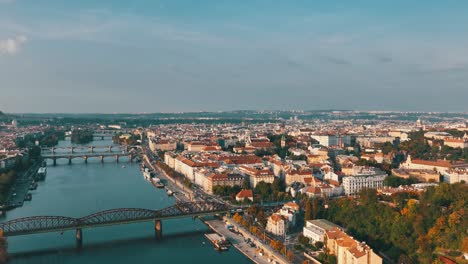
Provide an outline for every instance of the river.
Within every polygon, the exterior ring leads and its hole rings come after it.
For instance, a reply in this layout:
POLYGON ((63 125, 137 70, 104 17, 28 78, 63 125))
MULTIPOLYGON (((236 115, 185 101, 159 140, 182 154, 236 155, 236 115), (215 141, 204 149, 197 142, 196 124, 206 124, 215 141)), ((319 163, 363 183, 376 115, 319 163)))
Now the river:
MULTIPOLYGON (((75 231, 69 231, 62 233, 47 233, 12 237, 8 238, 8 248, 13 264, 64 263, 197 263, 251 263, 248 259, 233 248, 226 252, 216 252, 203 234, 211 231, 201 221, 187 218, 163 221, 163 241, 154 241, 153 222, 95 228, 83 230, 83 250, 75 249, 75 231)), ((159 209, 172 205, 175 200, 167 196, 164 190, 156 189, 144 179, 137 164, 126 162, 123 157, 118 165, 110 156, 102 165, 98 159, 89 159, 86 165, 82 159, 74 159, 72 165, 68 165, 68 160, 62 159, 57 161, 57 167, 48 162, 47 177, 32 194, 32 202, 25 202, 24 206, 8 212, 4 221, 27 216, 48 215, 79 217, 103 210, 126 207, 159 209)), ((97 140, 89 144, 96 145, 109 145, 113 143, 108 140, 97 140)), ((70 141, 61 141, 58 146, 71 146, 70 141)))

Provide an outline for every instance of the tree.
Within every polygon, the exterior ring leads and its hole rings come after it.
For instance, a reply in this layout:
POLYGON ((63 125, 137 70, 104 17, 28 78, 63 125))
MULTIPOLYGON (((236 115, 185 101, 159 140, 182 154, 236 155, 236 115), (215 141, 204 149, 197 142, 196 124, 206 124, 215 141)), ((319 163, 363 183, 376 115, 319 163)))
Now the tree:
POLYGON ((294 262, 295 257, 294 253, 290 250, 287 250, 287 254, 286 255, 289 261, 294 262))
POLYGON ((278 192, 282 192, 284 191, 286 187, 284 181, 277 177, 275 177, 273 182, 271 186, 271 187, 273 194, 277 194, 278 192))
POLYGON ((232 217, 234 221, 238 222, 236 223, 241 223, 243 219, 243 218, 239 213, 235 213, 233 217, 232 217))
POLYGON ((305 221, 310 220, 314 219, 313 218, 313 213, 312 204, 310 200, 308 199, 307 199, 305 207, 305 211, 304 216, 305 221))
POLYGON ((360 200, 366 205, 375 204, 377 201, 377 191, 374 189, 363 188, 359 193, 360 200))
POLYGON ((72 131, 71 137, 71 141, 72 143, 81 144, 85 144, 90 142, 93 141, 93 131, 92 131, 88 129, 84 129, 80 130, 81 129, 76 129, 72 131))
POLYGON ((242 184, 242 189, 249 189, 251 188, 250 181, 248 178, 249 177, 245 177, 242 184))
POLYGON ((323 242, 319 241, 318 241, 314 244, 317 249, 319 249, 323 248, 324 244, 323 242))
POLYGON ((267 183, 263 181, 260 181, 256 186, 254 190, 254 192, 259 194, 262 198, 262 199, 269 200, 270 200, 272 192, 271 183, 267 183))
POLYGON ((304 244, 302 245, 306 245, 310 243, 310 239, 306 237, 301 233, 300 235, 299 233, 298 239, 299 243, 304 244))
POLYGON ((8 259, 7 248, 8 245, 7 244, 6 238, 2 235, 0 235, 0 263, 7 263, 8 259))
POLYGON ((328 255, 327 260, 328 264, 336 264, 338 263, 337 258, 336 256, 331 254, 332 255, 328 255))

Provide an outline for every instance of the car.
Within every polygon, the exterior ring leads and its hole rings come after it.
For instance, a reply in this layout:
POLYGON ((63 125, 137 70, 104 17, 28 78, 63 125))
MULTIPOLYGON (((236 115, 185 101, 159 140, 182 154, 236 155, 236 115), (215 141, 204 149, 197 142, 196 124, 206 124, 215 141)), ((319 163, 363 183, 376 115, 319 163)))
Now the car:
POLYGON ((13 193, 12 196, 14 197, 18 194, 15 193, 13 193))

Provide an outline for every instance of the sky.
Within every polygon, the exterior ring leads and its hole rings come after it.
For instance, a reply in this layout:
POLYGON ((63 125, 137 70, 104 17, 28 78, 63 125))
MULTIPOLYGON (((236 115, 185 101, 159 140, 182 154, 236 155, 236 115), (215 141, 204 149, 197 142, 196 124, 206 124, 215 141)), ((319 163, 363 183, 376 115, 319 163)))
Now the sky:
POLYGON ((66 1, 60 0, 0 0, 0 110, 11 113, 38 112, 116 113, 249 110, 326 109, 468 112, 468 1, 453 0, 393 1, 358 0, 245 0, 135 0, 131 1, 95 0, 66 1))

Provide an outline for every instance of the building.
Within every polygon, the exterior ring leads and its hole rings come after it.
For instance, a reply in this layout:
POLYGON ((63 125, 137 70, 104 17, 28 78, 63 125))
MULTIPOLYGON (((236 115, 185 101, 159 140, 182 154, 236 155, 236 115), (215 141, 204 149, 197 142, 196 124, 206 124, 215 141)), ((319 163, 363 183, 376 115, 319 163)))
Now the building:
POLYGON ((317 219, 313 220, 307 220, 306 225, 303 229, 303 235, 308 238, 309 238, 311 243, 322 242, 326 241, 325 240, 325 235, 326 231, 328 231, 334 228, 342 228, 337 225, 324 219, 317 219))
POLYGON ((395 137, 387 136, 361 136, 357 137, 356 141, 361 147, 366 148, 371 148, 375 146, 377 144, 382 144, 388 142, 393 142, 395 139, 395 137))
POLYGON ((447 138, 452 137, 451 134, 450 134, 446 132, 432 131, 430 132, 426 132, 424 135, 424 137, 428 139, 443 140, 447 138))
POLYGON ((285 236, 286 233, 288 228, 288 219, 287 217, 277 213, 275 213, 269 217, 267 222, 266 231, 273 234, 277 236, 285 236))
POLYGON ((7 170, 15 166, 17 159, 18 161, 18 156, 16 155, 10 155, 6 156, 0 157, 0 171, 3 170, 7 170))
POLYGON ((450 169, 455 166, 449 161, 445 160, 442 160, 432 161, 426 160, 412 159, 410 154, 408 156, 405 162, 401 164, 400 168, 414 169, 425 170, 433 170, 438 172, 442 172, 450 169))
POLYGON ((382 258, 375 253, 373 251, 370 247, 363 242, 360 242, 354 239, 338 228, 335 227, 325 232, 325 238, 326 246, 330 253, 337 257, 337 264, 382 264, 382 258))
POLYGON ((247 199, 253 202, 253 191, 251 189, 247 189, 245 190, 241 190, 236 196, 236 201, 241 202, 242 202, 246 199, 247 199))
POLYGON ((255 167, 241 166, 240 167, 240 171, 249 177, 250 185, 254 189, 258 183, 262 181, 268 183, 273 183, 275 177, 273 173, 270 169, 266 168, 255 167))
POLYGON ((307 178, 311 178, 313 177, 312 172, 312 170, 289 170, 291 171, 287 171, 285 177, 285 182, 288 186, 295 182, 304 183, 305 183, 307 178))
POLYGON ((445 138, 444 141, 444 145, 454 148, 468 148, 468 136, 466 133, 463 138, 445 138))
POLYGON ((407 169, 392 169, 392 175, 403 178, 407 179, 411 177, 418 179, 419 181, 428 182, 439 182, 440 180, 440 174, 437 172, 433 170, 427 170, 407 169))
POLYGON ((213 188, 216 186, 236 186, 234 185, 240 186, 242 185, 244 178, 244 176, 239 174, 233 174, 235 173, 230 174, 226 173, 220 174, 222 173, 213 173, 208 176, 205 183, 204 190, 208 193, 213 194, 213 188))
POLYGON ((300 207, 297 203, 293 202, 289 202, 285 204, 284 204, 282 208, 276 212, 279 214, 286 217, 288 220, 288 227, 291 227, 295 225, 296 223, 297 214, 300 212, 300 207))
POLYGON ((365 188, 370 188, 375 189, 379 188, 383 186, 384 179, 388 176, 386 173, 375 168, 367 168, 359 166, 355 166, 361 169, 357 172, 355 171, 354 175, 350 176, 343 177, 342 183, 345 195, 353 195, 357 193, 361 190, 365 188))
POLYGON ((466 168, 454 168, 456 169, 452 169, 442 172, 443 180, 443 181, 451 184, 456 183, 463 182, 468 183, 468 169, 466 168))
POLYGON ((335 135, 321 134, 314 134, 316 135, 311 135, 311 138, 314 139, 320 143, 320 145, 328 147, 331 146, 338 146, 339 144, 339 137, 335 135))
POLYGON ((171 151, 176 150, 177 147, 177 143, 175 141, 163 140, 158 140, 154 138, 150 138, 149 143, 150 150, 154 152, 157 151, 171 151))

